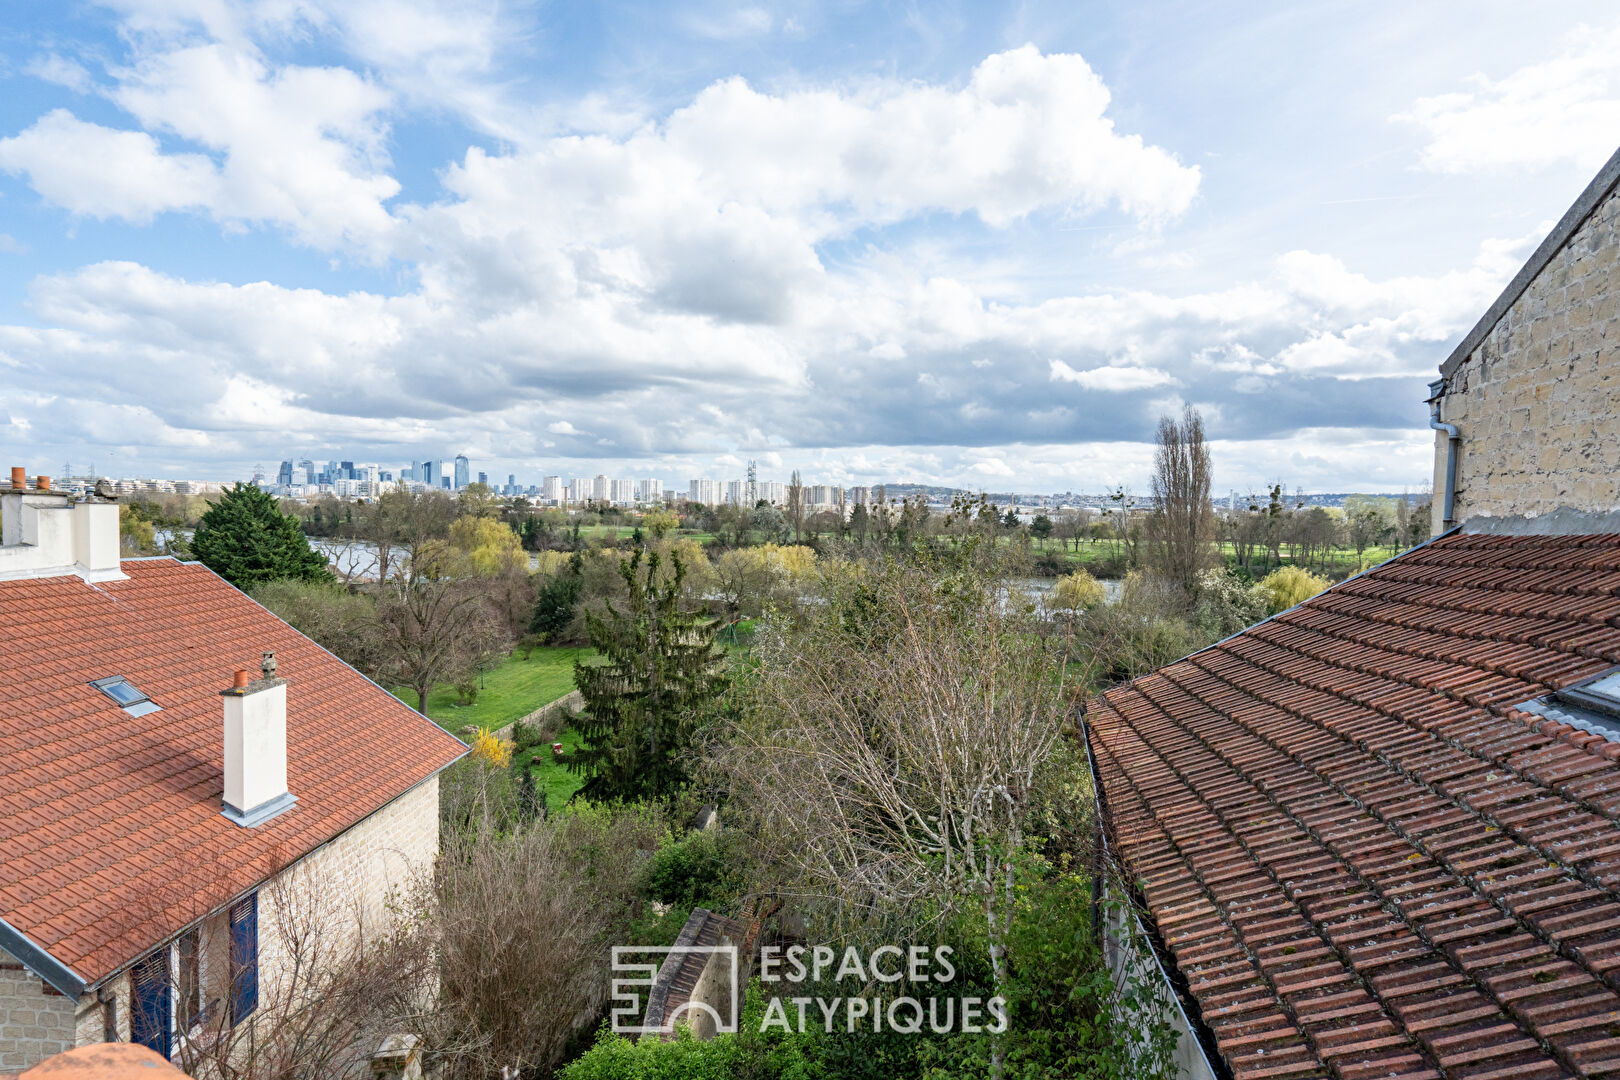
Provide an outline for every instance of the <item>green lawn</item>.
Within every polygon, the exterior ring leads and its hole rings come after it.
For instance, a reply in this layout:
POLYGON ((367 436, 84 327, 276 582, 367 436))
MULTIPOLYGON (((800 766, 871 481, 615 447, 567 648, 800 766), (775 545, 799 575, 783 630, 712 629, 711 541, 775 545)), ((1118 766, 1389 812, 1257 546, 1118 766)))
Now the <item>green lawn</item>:
MULTIPOLYGON (((1109 541, 1082 541, 1078 552, 1066 541, 1054 539, 1032 541, 1034 550, 1058 553, 1072 566, 1085 566, 1124 552, 1124 545, 1109 541)), ((1368 548, 1361 557, 1360 564, 1354 549, 1349 547, 1335 547, 1327 559, 1328 571, 1337 577, 1355 572, 1362 562, 1369 567, 1392 557, 1402 549, 1388 545, 1368 548)), ((1224 541, 1218 545, 1223 557, 1235 555, 1234 545, 1224 541)), ((1281 555, 1281 565, 1290 565, 1292 560, 1285 545, 1281 555)), ((1309 567, 1315 572, 1319 569, 1317 559, 1313 558, 1309 567)))
MULTIPOLYGON (((572 647, 536 648, 527 661, 514 651, 497 667, 484 673, 482 687, 473 705, 457 706, 454 688, 442 683, 429 694, 428 715, 446 729, 456 734, 467 725, 499 728, 574 690, 573 661, 593 654, 591 649, 572 647)), ((416 707, 418 698, 413 690, 401 688, 394 692, 407 704, 416 707)))
MULTIPOLYGON (((564 805, 583 784, 583 777, 568 770, 561 760, 554 758, 550 742, 514 753, 514 765, 518 768, 529 767, 534 775, 537 790, 545 794, 548 806, 554 810, 564 805)), ((579 747, 581 741, 579 733, 570 727, 558 735, 553 741, 562 743, 567 753, 579 747)))

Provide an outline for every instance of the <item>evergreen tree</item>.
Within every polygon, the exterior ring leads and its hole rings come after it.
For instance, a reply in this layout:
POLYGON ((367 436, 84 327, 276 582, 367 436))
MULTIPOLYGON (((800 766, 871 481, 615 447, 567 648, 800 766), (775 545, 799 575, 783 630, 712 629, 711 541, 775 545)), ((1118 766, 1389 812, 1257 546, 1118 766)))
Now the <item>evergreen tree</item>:
POLYGON ((524 823, 530 823, 543 816, 545 808, 544 797, 538 790, 531 771, 532 766, 529 762, 521 765, 514 759, 513 766, 519 773, 517 785, 517 811, 519 819, 524 823))
POLYGON ((697 614, 682 610, 679 600, 685 569, 678 556, 670 555, 671 571, 660 583, 660 554, 642 549, 620 563, 630 600, 624 612, 609 603, 607 617, 586 613, 589 642, 607 662, 595 665, 575 664, 575 679, 586 709, 577 724, 584 744, 570 756, 569 768, 587 777, 580 794, 591 801, 665 797, 677 790, 686 779, 680 758, 701 715, 710 707, 722 689, 721 656, 714 648, 714 625, 697 614))
POLYGON ((528 630, 546 643, 555 642, 565 633, 572 622, 583 585, 583 558, 576 550, 570 558, 567 567, 537 589, 535 606, 528 630))
POLYGON ((312 581, 331 580, 325 555, 311 548, 297 519, 281 513, 274 498, 253 485, 238 483, 201 517, 190 546, 196 559, 244 591, 266 581, 284 578, 312 581))

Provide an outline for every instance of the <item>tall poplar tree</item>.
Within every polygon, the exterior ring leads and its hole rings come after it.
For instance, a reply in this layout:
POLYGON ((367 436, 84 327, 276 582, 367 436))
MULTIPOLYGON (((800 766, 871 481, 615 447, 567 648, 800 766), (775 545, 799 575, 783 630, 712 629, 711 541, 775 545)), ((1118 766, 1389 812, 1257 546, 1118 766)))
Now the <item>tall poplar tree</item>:
POLYGON ((332 580, 325 554, 312 550, 297 519, 282 514, 274 498, 253 485, 238 483, 201 517, 190 546, 197 559, 243 591, 267 581, 283 578, 322 582, 332 580))
POLYGON ((623 611, 610 602, 606 617, 586 613, 588 641, 607 662, 589 665, 575 662, 575 681, 583 697, 585 712, 578 723, 583 745, 570 756, 569 769, 587 777, 579 794, 592 801, 665 797, 676 790, 687 780, 681 757, 698 722, 720 692, 724 680, 719 670, 722 657, 713 645, 715 626, 698 614, 681 609, 680 595, 685 569, 678 556, 670 554, 670 572, 660 581, 661 554, 643 548, 621 562, 620 571, 628 587, 629 600, 623 611))

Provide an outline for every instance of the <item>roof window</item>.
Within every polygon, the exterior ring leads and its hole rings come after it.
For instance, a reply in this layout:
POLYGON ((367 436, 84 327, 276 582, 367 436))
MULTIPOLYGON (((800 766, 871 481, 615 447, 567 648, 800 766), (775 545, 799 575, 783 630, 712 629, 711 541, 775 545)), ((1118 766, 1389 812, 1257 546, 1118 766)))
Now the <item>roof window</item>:
POLYGON ((140 716, 157 711, 161 708, 153 702, 123 676, 112 676, 93 681, 89 684, 100 691, 133 716, 140 716))
POLYGON ((1518 706, 1525 711, 1551 719, 1599 736, 1611 742, 1620 742, 1620 666, 1585 681, 1568 686, 1518 706))
POLYGON ((1595 678, 1556 691, 1554 696, 1565 703, 1593 710, 1620 719, 1620 667, 1595 678))

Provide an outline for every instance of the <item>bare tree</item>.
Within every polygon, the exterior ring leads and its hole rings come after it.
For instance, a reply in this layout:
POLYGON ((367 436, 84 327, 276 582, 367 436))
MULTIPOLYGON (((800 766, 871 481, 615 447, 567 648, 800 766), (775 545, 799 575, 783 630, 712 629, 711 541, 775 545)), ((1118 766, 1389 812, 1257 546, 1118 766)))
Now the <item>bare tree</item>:
POLYGON ((1215 522, 1210 499, 1212 467, 1201 418, 1196 409, 1188 405, 1179 421, 1171 416, 1160 417, 1152 490, 1156 505, 1147 522, 1147 564, 1166 578, 1179 583, 1190 594, 1196 589, 1200 572, 1215 564, 1215 522))
POLYGON ((429 692, 440 682, 452 681, 491 661, 508 642, 508 630, 487 580, 479 578, 466 568, 451 565, 455 553, 445 545, 424 545, 398 578, 381 586, 377 595, 378 635, 378 668, 385 681, 409 687, 418 692, 418 710, 427 715, 429 692))
POLYGON ((446 837, 437 872, 418 894, 413 922, 417 935, 413 953, 437 957, 438 1000, 422 1026, 428 1046, 450 1048, 441 1075, 447 1080, 477 1080, 498 1075, 551 1075, 570 1040, 599 1021, 610 989, 609 950, 632 916, 639 852, 656 847, 663 825, 653 812, 639 809, 566 814, 514 829, 452 833, 446 837))
MULTIPOLYGON (((999 568, 979 565, 962 574, 939 574, 896 560, 884 560, 860 574, 828 574, 821 583, 822 602, 804 606, 798 623, 770 616, 755 641, 759 677, 743 689, 740 716, 721 727, 707 759, 736 806, 759 823, 761 835, 776 838, 774 855, 811 891, 846 904, 903 908, 924 900, 948 910, 965 900, 982 910, 990 940, 989 957, 998 992, 1005 986, 1015 890, 1015 863, 1024 843, 1022 829, 1041 770, 1059 736, 1063 714, 1059 662, 1025 606, 1008 602, 999 568)), ((998 1041, 992 1062, 999 1075, 1002 1051, 998 1041)))
POLYGON ((413 948, 399 948, 389 925, 368 926, 348 890, 302 867, 292 867, 260 887, 255 904, 258 947, 252 967, 239 969, 224 962, 231 949, 231 931, 223 916, 204 923, 175 943, 176 964, 170 970, 176 1039, 175 1061, 187 1074, 231 1080, 332 1080, 369 1077, 369 1056, 385 1034, 414 1030, 431 1001, 435 974, 429 956, 413 948), (243 997, 244 978, 252 981, 251 1011, 246 1017, 234 1015, 243 997))

